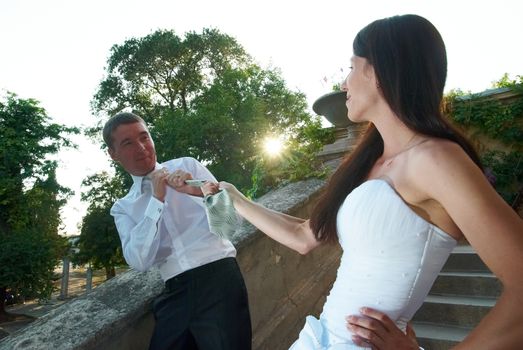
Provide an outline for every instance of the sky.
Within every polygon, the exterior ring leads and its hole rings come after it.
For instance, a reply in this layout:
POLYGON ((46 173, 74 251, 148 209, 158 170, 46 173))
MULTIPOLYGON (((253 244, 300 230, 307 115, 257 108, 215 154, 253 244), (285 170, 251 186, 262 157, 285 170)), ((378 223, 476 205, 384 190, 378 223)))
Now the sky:
MULTIPOLYGON (((146 0, 92 0, 88 1, 54 0, 0 0, 0 97, 8 91, 16 93, 19 97, 37 99, 53 121, 70 126, 92 126, 96 121, 89 104, 104 74, 104 68, 112 46, 134 37, 141 37, 160 29, 174 30, 181 37, 188 31, 201 32, 203 28, 215 28, 235 38, 261 66, 279 68, 290 89, 306 93, 309 110, 316 99, 331 90, 332 84, 339 81, 348 70, 353 38, 361 28, 376 19, 401 14, 413 13, 426 17, 438 28, 446 44, 448 59, 448 76, 445 90, 458 89, 477 93, 488 88, 506 72, 512 77, 523 74, 522 20, 523 4, 520 0, 441 0, 437 1, 349 0, 267 0, 261 1, 237 0, 146 0)), ((58 181, 76 192, 61 213, 65 226, 62 234, 76 234, 87 204, 80 202, 81 182, 87 176, 109 168, 109 158, 96 143, 79 136, 74 138, 79 148, 59 153, 58 181)))

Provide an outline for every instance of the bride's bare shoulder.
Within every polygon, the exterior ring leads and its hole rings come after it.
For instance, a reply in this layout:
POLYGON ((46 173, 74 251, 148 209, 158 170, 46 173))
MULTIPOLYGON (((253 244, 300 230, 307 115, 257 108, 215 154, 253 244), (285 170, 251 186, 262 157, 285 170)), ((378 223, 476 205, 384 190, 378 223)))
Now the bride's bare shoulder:
POLYGON ((451 178, 455 179, 459 178, 464 181, 472 175, 480 179, 482 172, 460 145, 454 142, 447 140, 435 138, 430 138, 425 142, 414 148, 409 156, 408 169, 407 171, 409 179, 420 186, 425 187, 434 183, 451 182, 451 178))
POLYGON ((458 161, 461 161, 465 158, 470 159, 461 146, 455 142, 449 140, 436 138, 429 138, 424 142, 419 145, 419 146, 412 149, 411 156, 415 162, 420 162, 422 166, 425 163, 435 164, 433 163, 437 161, 439 165, 443 165, 442 163, 458 161))

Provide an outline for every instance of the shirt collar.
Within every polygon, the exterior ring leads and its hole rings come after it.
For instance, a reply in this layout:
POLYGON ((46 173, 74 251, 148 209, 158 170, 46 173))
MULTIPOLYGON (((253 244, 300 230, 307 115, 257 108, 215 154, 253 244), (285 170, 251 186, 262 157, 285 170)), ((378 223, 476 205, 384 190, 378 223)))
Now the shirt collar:
MULTIPOLYGON (((150 181, 150 175, 152 171, 150 173, 144 176, 138 176, 130 174, 133 180, 133 183, 139 187, 140 189, 144 178, 148 178, 150 181)), ((157 162, 156 161, 155 167, 153 171, 162 168, 162 166, 157 162)))

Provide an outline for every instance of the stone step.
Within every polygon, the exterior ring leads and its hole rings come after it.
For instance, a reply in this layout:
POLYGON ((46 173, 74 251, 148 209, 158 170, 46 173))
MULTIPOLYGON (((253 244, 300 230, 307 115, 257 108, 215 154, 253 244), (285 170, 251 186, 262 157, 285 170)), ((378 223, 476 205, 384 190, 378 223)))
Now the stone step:
POLYGON ((485 264, 470 245, 457 245, 453 250, 444 266, 442 270, 444 272, 491 272, 485 264))
POLYGON ((424 323, 438 324, 448 326, 456 326, 468 328, 474 328, 480 321, 490 310, 496 304, 496 298, 478 297, 444 296, 428 295, 424 303, 414 316, 412 321, 424 323))
POLYGON ((412 325, 416 334, 417 340, 420 346, 427 350, 446 350, 456 345, 466 337, 471 330, 470 328, 456 327, 432 324, 430 323, 417 323, 415 321, 412 325))
POLYGON ((413 324, 419 344, 427 350, 447 350, 462 341, 490 310, 495 304, 502 291, 502 284, 489 270, 470 245, 458 245, 453 251, 434 284, 424 303, 413 318, 413 324))
POLYGON ((435 282, 430 292, 431 295, 451 296, 453 295, 462 296, 485 297, 497 298, 501 295, 502 289, 502 284, 492 273, 488 272, 441 272, 435 282))

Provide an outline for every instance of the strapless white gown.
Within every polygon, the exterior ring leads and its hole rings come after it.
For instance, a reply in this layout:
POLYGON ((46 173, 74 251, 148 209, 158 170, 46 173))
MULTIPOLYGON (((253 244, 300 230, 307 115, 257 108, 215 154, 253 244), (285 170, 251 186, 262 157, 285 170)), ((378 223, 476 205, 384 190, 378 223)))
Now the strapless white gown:
POLYGON ((308 316, 297 341, 291 346, 291 350, 332 350, 363 349, 351 342, 351 333, 347 330, 345 317, 349 315, 358 315, 360 307, 367 306, 384 312, 404 331, 408 322, 422 304, 438 274, 457 241, 440 229, 417 215, 402 199, 388 182, 379 178, 365 182, 350 193, 340 208, 337 217, 337 226, 339 239, 343 252, 336 280, 328 296, 319 320, 312 316, 308 316))

